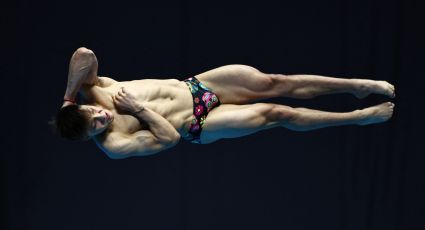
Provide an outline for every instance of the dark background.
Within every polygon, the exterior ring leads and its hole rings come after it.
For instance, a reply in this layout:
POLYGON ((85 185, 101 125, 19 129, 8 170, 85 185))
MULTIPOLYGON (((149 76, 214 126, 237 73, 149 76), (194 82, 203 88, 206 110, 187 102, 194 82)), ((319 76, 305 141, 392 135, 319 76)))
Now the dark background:
MULTIPOLYGON (((2 96, 1 205, 1 229, 274 229, 394 229, 425 230, 425 157, 423 131, 424 56, 425 1, 385 1, 349 0, 258 2, 253 6, 246 3, 185 1, 148 3, 51 1, 20 0, 4 5, 1 10, 2 44, 2 96), (69 59, 79 46, 90 48, 96 53, 99 63, 99 75, 109 76, 117 80, 128 80, 144 78, 176 78, 180 80, 225 64, 247 64, 267 73, 312 74, 349 78, 355 77, 389 81, 396 86, 395 113, 389 122, 367 126, 341 126, 306 132, 296 132, 283 129, 266 130, 243 138, 222 140, 208 145, 190 144, 182 140, 176 147, 152 156, 117 160, 108 159, 92 142, 70 142, 53 135, 48 122, 61 105, 66 83, 69 59)), ((388 101, 384 96, 372 95, 361 101, 348 94, 322 96, 309 100, 278 98, 271 102, 334 111, 348 111, 388 101)))

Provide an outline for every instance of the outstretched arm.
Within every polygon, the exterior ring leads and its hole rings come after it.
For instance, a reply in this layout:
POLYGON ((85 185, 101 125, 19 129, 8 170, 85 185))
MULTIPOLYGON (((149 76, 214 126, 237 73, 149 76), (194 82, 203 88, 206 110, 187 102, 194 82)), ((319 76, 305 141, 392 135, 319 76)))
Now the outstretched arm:
POLYGON ((70 101, 74 101, 77 94, 83 84, 92 85, 96 84, 97 78, 98 62, 96 57, 93 51, 88 49, 84 47, 79 47, 73 54, 70 61, 69 65, 68 80, 66 89, 64 97, 64 100, 69 100, 64 102, 62 107, 72 103, 70 101))

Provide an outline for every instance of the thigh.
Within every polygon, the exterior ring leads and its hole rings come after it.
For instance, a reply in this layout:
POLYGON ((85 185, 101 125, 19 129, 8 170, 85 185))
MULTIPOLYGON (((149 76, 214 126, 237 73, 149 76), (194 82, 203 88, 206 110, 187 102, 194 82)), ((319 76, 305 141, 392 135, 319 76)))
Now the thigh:
POLYGON ((263 92, 268 89, 271 83, 270 79, 267 74, 261 72, 255 68, 247 65, 234 64, 232 65, 226 65, 205 72, 195 76, 195 77, 207 87, 211 89, 219 98, 222 103, 229 104, 244 104, 259 99, 259 92, 263 92))
POLYGON ((256 103, 254 104, 239 105, 233 104, 223 104, 210 111, 205 121, 201 134, 201 141, 203 144, 207 144, 223 138, 235 138, 251 134, 263 129, 278 126, 277 122, 272 124, 268 118, 272 116, 272 113, 276 113, 275 106, 274 104, 264 103, 256 103))

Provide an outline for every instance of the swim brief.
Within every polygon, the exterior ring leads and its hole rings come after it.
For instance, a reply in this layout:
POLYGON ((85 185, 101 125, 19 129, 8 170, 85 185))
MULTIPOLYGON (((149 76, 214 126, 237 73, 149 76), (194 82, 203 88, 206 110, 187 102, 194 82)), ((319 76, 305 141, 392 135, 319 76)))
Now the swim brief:
POLYGON ((193 101, 193 114, 192 119, 188 133, 182 138, 192 143, 201 144, 200 135, 206 118, 209 112, 214 108, 220 105, 220 102, 216 94, 214 93, 208 88, 200 82, 197 78, 193 77, 188 78, 183 81, 187 84, 192 95, 193 101))

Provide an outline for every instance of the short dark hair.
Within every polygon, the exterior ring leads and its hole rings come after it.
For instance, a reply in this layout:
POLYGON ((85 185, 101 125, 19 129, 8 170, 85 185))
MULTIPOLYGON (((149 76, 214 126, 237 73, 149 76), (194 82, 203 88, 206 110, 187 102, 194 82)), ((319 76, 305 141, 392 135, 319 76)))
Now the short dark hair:
POLYGON ((87 132, 89 125, 89 119, 88 115, 86 111, 82 110, 80 105, 73 104, 63 107, 57 112, 54 122, 57 131, 59 135, 67 139, 74 140, 83 140, 87 139, 87 132))

